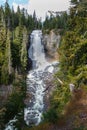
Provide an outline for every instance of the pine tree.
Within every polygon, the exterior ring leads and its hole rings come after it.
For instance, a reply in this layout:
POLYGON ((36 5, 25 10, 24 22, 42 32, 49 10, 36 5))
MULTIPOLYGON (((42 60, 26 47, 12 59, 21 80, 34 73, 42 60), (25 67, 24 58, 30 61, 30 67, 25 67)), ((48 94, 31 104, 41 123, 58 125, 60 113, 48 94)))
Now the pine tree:
POLYGON ((86 17, 87 15, 87 0, 71 0, 71 4, 75 6, 70 9, 71 11, 71 15, 76 15, 82 17, 86 17))
POLYGON ((4 60, 1 71, 1 79, 3 84, 8 84, 9 82, 9 76, 10 76, 12 72, 11 63, 11 34, 9 28, 7 32, 6 43, 5 52, 4 56, 4 60))
POLYGON ((34 26, 35 30, 37 27, 37 19, 35 9, 33 15, 34 26))
POLYGON ((11 10, 9 5, 7 1, 6 0, 5 7, 5 17, 6 27, 10 27, 11 25, 11 10))
POLYGON ((22 71, 23 73, 26 69, 27 63, 27 53, 26 48, 27 50, 28 37, 27 31, 26 27, 24 27, 23 32, 23 37, 21 51, 21 55, 20 59, 21 57, 21 63, 22 71))

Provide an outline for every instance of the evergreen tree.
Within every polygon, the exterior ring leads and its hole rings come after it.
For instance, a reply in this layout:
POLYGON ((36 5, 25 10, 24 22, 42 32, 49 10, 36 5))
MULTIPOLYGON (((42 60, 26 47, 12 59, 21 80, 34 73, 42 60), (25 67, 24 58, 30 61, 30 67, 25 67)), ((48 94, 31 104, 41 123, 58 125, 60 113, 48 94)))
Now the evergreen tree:
MULTIPOLYGON (((58 79, 62 80, 63 84, 61 86, 58 81, 59 80, 55 80, 57 87, 53 94, 53 96, 51 100, 51 105, 53 109, 55 109, 58 115, 58 116, 62 116, 64 112, 64 109, 67 103, 69 102, 70 96, 69 84, 72 83, 74 84, 76 88, 81 88, 81 87, 86 90, 87 90, 87 12, 86 14, 87 9, 85 8, 87 8, 86 3, 87 5, 87 0, 72 0, 71 2, 74 6, 73 5, 70 9, 70 13, 68 17, 66 17, 66 15, 59 17, 62 19, 60 20, 62 24, 63 24, 64 18, 66 22, 65 27, 65 29, 63 26, 64 32, 61 39, 61 43, 59 48, 58 51, 60 59, 60 70, 56 73, 55 78, 56 79, 60 78, 58 79)), ((80 98, 80 95, 79 96, 80 98)))
POLYGON ((25 50, 27 50, 28 36, 26 27, 24 27, 23 32, 22 46, 21 49, 21 55, 20 59, 21 57, 21 62, 22 72, 25 72, 27 64, 27 51, 25 50))
MULTIPOLYGON (((14 11, 13 6, 11 10, 10 7, 7 0, 6 0, 5 5, 0 7, 0 87, 3 87, 3 84, 6 88, 7 86, 6 91, 9 86, 10 89, 10 85, 7 84, 11 84, 12 87, 10 92, 6 93, 6 95, 4 95, 4 100, 6 101, 1 101, 0 108, 0 130, 4 127, 6 122, 11 119, 18 113, 23 110, 24 106, 24 100, 26 84, 25 81, 25 76, 27 61, 27 48, 29 33, 34 29, 41 28, 41 21, 37 19, 35 11, 33 17, 32 15, 28 15, 27 11, 24 9, 20 9, 20 7, 17 8, 17 12, 14 11), (5 100, 5 98, 7 99, 9 100, 5 100), (15 99, 15 103, 14 101, 15 99)), ((0 92, 0 99, 2 99, 1 90, 0 92)))
POLYGON ((75 6, 71 8, 71 13, 72 15, 76 15, 82 17, 86 17, 87 15, 87 0, 71 0, 71 4, 75 6))
POLYGON ((37 21, 35 9, 33 15, 34 26, 35 30, 37 27, 37 21))
POLYGON ((7 1, 6 0, 5 7, 5 18, 6 26, 9 27, 10 27, 11 23, 11 10, 9 5, 7 1))
POLYGON ((11 69, 12 69, 11 66, 11 38, 10 40, 11 35, 9 30, 8 28, 6 40, 5 52, 4 56, 4 60, 1 71, 1 82, 4 84, 8 84, 9 82, 9 76, 10 76, 12 72, 11 69))

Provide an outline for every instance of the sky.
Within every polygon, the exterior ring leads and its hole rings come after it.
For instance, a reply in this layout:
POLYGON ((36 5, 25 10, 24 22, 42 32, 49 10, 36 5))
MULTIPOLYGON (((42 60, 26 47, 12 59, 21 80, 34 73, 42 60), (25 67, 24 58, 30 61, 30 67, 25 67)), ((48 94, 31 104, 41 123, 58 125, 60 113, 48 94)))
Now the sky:
MULTIPOLYGON (((33 14, 34 10, 36 11, 36 16, 37 14, 38 18, 42 18, 43 20, 48 12, 48 10, 53 11, 63 11, 68 10, 69 6, 70 6, 70 2, 69 1, 71 0, 8 0, 8 3, 12 6, 13 4, 15 12, 16 10, 18 5, 22 8, 26 8, 27 9, 29 14, 33 14)), ((0 0, 0 6, 2 4, 3 5, 6 0, 0 0)))

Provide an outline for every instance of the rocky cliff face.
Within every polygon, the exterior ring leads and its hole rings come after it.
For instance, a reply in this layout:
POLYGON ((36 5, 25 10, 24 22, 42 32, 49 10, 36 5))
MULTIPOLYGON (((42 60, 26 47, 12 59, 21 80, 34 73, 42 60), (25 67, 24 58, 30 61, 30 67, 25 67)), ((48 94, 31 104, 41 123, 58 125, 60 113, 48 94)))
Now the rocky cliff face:
POLYGON ((60 35, 55 33, 53 30, 52 31, 51 30, 49 34, 45 34, 43 37, 43 41, 45 50, 48 57, 49 56, 55 58, 57 58, 58 54, 57 55, 57 51, 60 41, 60 35))

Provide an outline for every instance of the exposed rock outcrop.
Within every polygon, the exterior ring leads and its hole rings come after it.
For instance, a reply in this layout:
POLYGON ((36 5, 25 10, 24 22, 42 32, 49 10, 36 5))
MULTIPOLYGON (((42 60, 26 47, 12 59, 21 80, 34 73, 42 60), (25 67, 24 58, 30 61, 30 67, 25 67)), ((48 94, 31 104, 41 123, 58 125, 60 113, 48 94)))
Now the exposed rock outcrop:
POLYGON ((44 48, 46 52, 47 56, 48 56, 52 57, 56 59, 58 56, 57 50, 59 46, 60 40, 60 35, 55 33, 56 32, 52 30, 52 32, 51 30, 49 34, 45 34, 43 37, 44 48))

